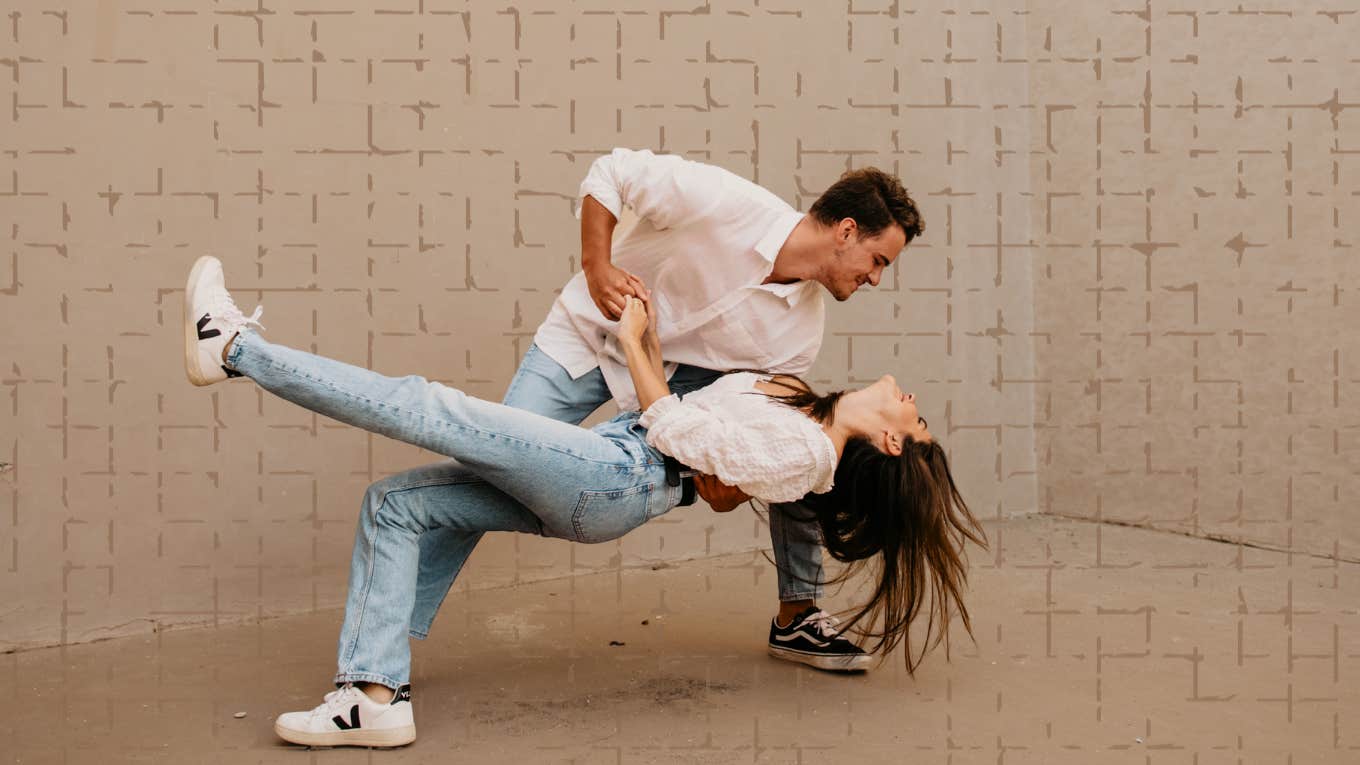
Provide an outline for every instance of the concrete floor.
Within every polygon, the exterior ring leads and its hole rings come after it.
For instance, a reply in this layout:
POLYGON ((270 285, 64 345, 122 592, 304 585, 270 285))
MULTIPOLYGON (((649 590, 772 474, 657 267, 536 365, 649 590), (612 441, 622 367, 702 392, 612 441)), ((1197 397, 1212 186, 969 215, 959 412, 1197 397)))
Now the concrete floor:
POLYGON ((764 643, 774 589, 771 569, 759 555, 729 556, 450 596, 429 640, 414 643, 414 701, 419 740, 399 750, 303 749, 276 740, 271 722, 279 712, 313 707, 330 687, 339 611, 213 629, 192 629, 0 656, 0 751, 17 763, 337 763, 402 762, 549 763, 997 763, 1284 764, 1360 762, 1360 566, 1124 527, 1034 516, 986 524, 992 550, 972 552, 970 608, 978 644, 955 634, 949 663, 941 645, 912 679, 903 670, 900 651, 875 671, 854 676, 823 673, 767 658, 764 643))

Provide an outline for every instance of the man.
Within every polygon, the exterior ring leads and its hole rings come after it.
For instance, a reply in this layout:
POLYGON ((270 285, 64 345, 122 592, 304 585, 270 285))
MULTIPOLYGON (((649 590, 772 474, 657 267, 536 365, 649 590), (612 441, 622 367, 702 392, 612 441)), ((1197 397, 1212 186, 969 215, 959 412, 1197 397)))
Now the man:
MULTIPOLYGON (((503 403, 577 425, 612 396, 621 409, 636 408, 638 402, 613 328, 629 295, 649 298, 659 313, 658 327, 671 391, 683 394, 704 386, 728 369, 750 369, 800 375, 810 368, 823 341, 824 311, 819 284, 841 302, 864 284, 878 285, 883 271, 924 227, 919 212, 897 178, 872 168, 848 172, 803 214, 763 188, 720 167, 641 150, 616 149, 594 161, 580 187, 582 270, 567 283, 539 329, 505 395, 503 403), (638 223, 616 245, 611 238, 625 203, 638 213, 638 223)), ((770 654, 826 669, 863 669, 872 658, 835 632, 833 619, 817 608, 822 570, 818 532, 795 505, 771 507, 770 526, 779 576, 779 610, 770 627, 770 654)), ((449 549, 474 547, 481 535, 444 529, 422 535, 416 606, 412 614, 411 636, 423 639, 458 570, 442 564, 449 549)), ((697 492, 719 512, 730 510, 748 497, 707 475, 693 478, 697 492)), ((413 479, 412 492, 431 479, 428 467, 413 479)), ((391 692, 377 686, 378 702, 391 692)))

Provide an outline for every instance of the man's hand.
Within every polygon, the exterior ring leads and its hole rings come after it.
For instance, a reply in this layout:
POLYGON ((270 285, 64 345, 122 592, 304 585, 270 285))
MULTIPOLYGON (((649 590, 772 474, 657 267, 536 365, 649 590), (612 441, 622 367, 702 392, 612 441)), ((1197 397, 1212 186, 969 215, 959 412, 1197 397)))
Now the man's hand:
POLYGON ((712 508, 716 512, 728 512, 752 498, 736 487, 727 485, 712 475, 706 474, 695 474, 693 478, 697 492, 712 508))
POLYGON ((618 320, 623 312, 628 295, 644 299, 649 297, 650 293, 640 278, 607 262, 602 263, 584 268, 589 293, 593 301, 604 317, 610 320, 618 320))

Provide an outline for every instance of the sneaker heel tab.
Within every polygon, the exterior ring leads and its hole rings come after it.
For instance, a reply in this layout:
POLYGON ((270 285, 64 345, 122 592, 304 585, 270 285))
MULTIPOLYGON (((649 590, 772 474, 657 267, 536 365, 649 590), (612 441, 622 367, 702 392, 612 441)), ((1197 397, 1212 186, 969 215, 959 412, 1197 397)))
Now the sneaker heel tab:
POLYGON ((409 683, 402 685, 396 690, 392 699, 388 705, 394 705, 400 702, 411 702, 411 686, 409 683))

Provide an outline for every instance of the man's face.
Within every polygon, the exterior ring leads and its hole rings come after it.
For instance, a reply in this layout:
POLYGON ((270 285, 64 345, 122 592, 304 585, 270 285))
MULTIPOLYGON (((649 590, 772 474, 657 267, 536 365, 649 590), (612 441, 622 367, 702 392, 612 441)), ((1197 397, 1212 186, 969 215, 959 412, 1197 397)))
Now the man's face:
POLYGON ((894 262, 906 244, 903 228, 895 224, 890 225, 877 235, 860 239, 858 228, 854 220, 846 218, 836 226, 832 259, 822 280, 823 284, 839 302, 846 300, 861 286, 867 283, 874 286, 879 284, 883 270, 894 262))

